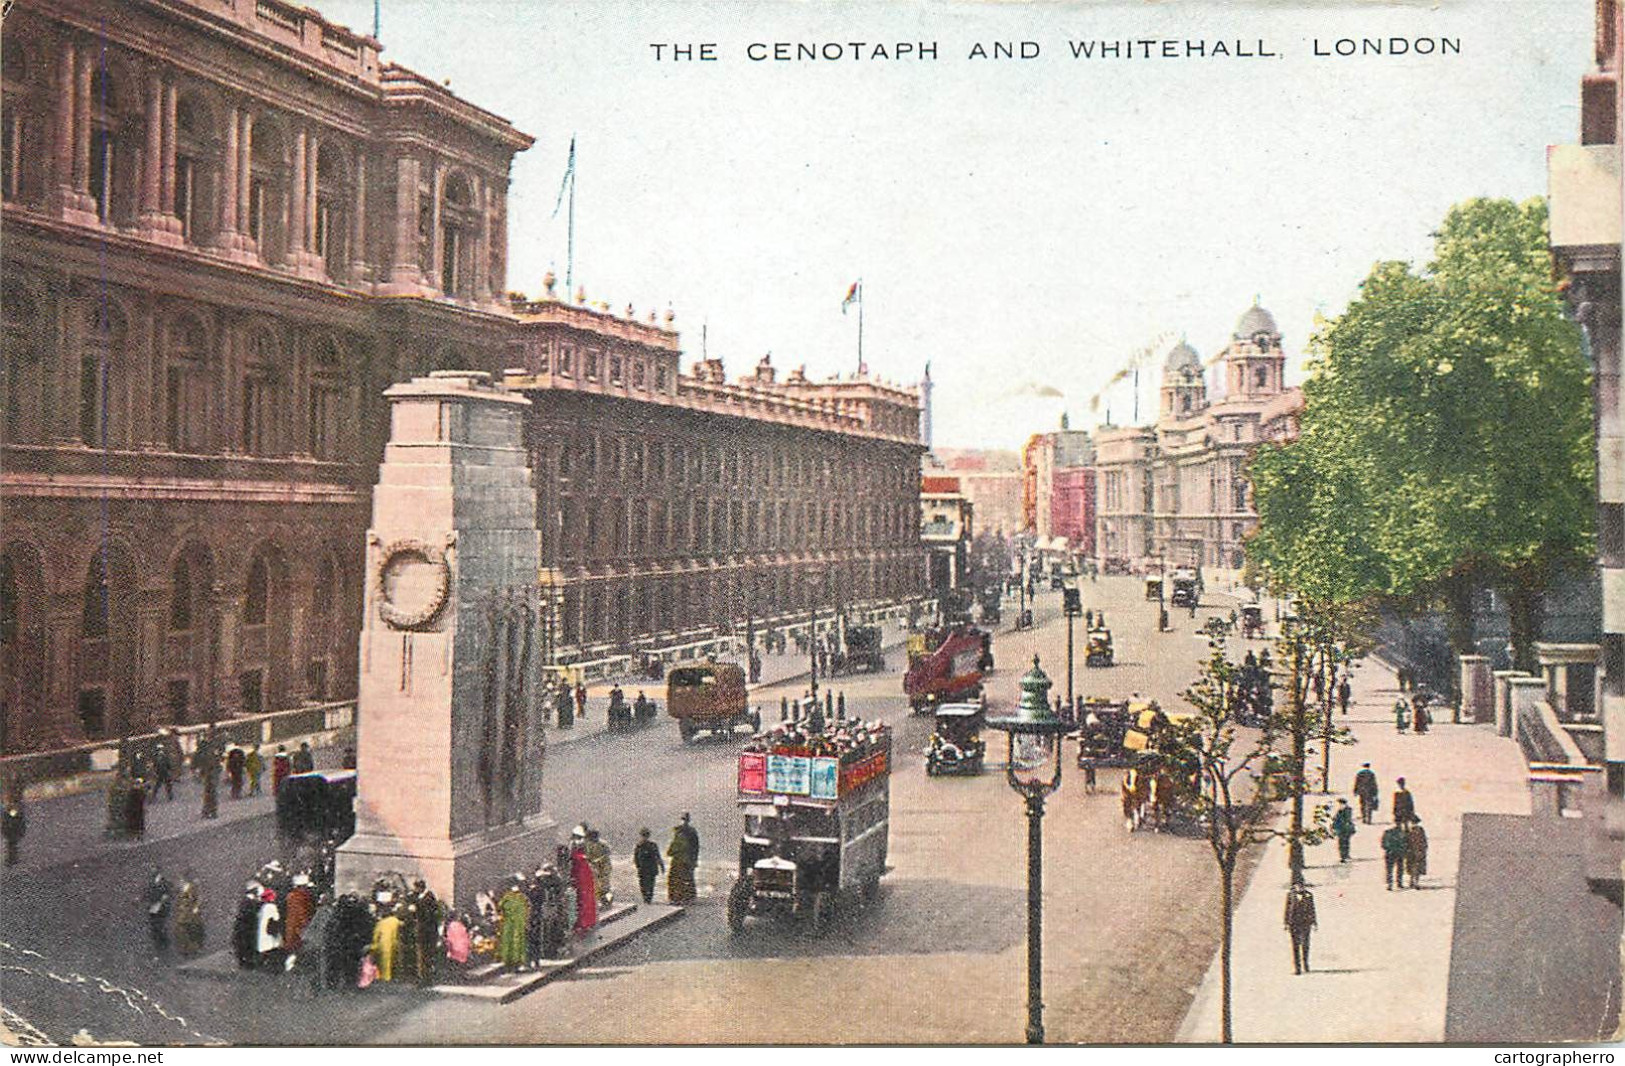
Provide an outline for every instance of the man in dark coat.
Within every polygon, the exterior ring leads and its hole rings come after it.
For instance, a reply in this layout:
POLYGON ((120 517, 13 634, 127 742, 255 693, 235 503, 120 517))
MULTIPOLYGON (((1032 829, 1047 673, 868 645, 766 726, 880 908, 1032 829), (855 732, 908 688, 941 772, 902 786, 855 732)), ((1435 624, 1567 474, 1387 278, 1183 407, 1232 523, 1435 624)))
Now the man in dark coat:
POLYGON ((1405 778, 1397 778, 1397 789, 1393 796, 1392 805, 1392 820, 1397 825, 1403 826, 1416 819, 1416 811, 1412 794, 1406 787, 1405 778))
POLYGON ((1301 974, 1310 971, 1310 947, 1311 933, 1317 924, 1314 898, 1302 881, 1297 881, 1292 886, 1286 898, 1284 917, 1284 924, 1290 935, 1293 952, 1294 974, 1301 974))
POLYGON ((584 720, 586 718, 587 696, 587 691, 583 683, 579 681, 575 686, 574 693, 576 712, 576 716, 584 720))
POLYGON ((170 916, 172 904, 172 890, 170 884, 156 866, 152 866, 143 897, 154 952, 159 955, 167 953, 170 936, 170 916))
POLYGON ((153 779, 151 785, 151 793, 153 800, 158 797, 160 790, 164 790, 166 801, 173 801, 173 787, 174 765, 171 759, 171 753, 162 735, 153 752, 153 779))
POLYGON ((529 905, 526 932, 526 964, 531 967, 537 967, 545 957, 547 888, 544 882, 545 870, 539 867, 523 889, 529 905))
POLYGON ((1391 891, 1395 886, 1395 881, 1399 882, 1399 887, 1403 888, 1403 873, 1408 841, 1405 826, 1393 825, 1382 834, 1381 845, 1384 857, 1386 888, 1391 891))
POLYGON ((370 947, 376 922, 365 901, 353 893, 347 893, 337 902, 335 916, 336 936, 333 942, 338 952, 338 977, 340 985, 345 988, 355 988, 358 982, 361 959, 370 947))
POLYGON ((228 751, 226 759, 226 771, 230 786, 230 798, 234 800, 241 799, 246 770, 246 754, 240 746, 234 744, 228 751))
POLYGON ((1350 862, 1351 841, 1356 832, 1353 813, 1346 800, 1339 798, 1337 808, 1330 827, 1338 842, 1340 862, 1350 862))
POLYGON ((260 903, 260 886, 251 882, 245 886, 244 895, 240 898, 233 925, 232 943, 234 955, 239 967, 246 970, 254 968, 258 960, 257 938, 258 934, 258 918, 260 903))
POLYGON ((557 724, 560 729, 568 729, 573 728, 575 713, 573 699, 569 688, 561 688, 558 694, 556 705, 557 724))
POLYGON ((1345 674, 1339 684, 1337 692, 1341 713, 1345 715, 1348 713, 1352 694, 1350 678, 1345 674))
POLYGON ((640 832, 640 840, 634 849, 633 860, 637 873, 642 898, 645 903, 652 903, 658 875, 665 871, 665 863, 658 846, 651 840, 651 831, 644 827, 640 832))
POLYGON ((1355 776, 1352 790, 1359 803, 1362 823, 1372 824, 1374 812, 1380 806, 1380 791, 1377 778, 1369 763, 1364 763, 1355 776))
POLYGON ((8 800, 0 817, 0 838, 3 838, 5 847, 5 866, 15 866, 20 858, 20 843, 26 832, 26 818, 19 790, 8 800))
POLYGON ((313 751, 309 742, 301 742, 299 749, 291 757, 291 768, 294 773, 306 773, 313 772, 315 768, 313 751))
POLYGON ((413 882, 414 893, 412 919, 415 926, 414 942, 418 955, 406 959, 407 964, 412 968, 420 985, 428 985, 433 982, 436 964, 440 956, 440 928, 442 920, 442 908, 439 900, 422 879, 413 882))
POLYGON ((542 903, 542 933, 541 958, 556 959, 564 956, 572 922, 572 909, 568 898, 566 883, 555 866, 550 864, 543 867, 539 878, 540 896, 542 903))
POLYGON ((1410 875, 1410 888, 1419 889, 1419 878, 1427 873, 1428 839, 1419 818, 1414 818, 1406 830, 1405 872, 1410 875))

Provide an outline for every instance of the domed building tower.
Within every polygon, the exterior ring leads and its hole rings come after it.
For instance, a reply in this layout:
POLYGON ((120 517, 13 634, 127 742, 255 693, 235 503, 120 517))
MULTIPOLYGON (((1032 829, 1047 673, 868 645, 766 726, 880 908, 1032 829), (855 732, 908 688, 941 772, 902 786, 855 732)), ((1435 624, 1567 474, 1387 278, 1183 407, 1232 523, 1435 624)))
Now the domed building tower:
POLYGON ((1208 404, 1206 383, 1199 353, 1183 339, 1170 352, 1165 362, 1161 392, 1161 417, 1177 419, 1187 417, 1204 409, 1208 404))
POLYGON ((1226 395, 1235 399, 1268 397, 1279 393, 1285 388, 1283 379, 1285 358, 1281 343, 1281 334, 1271 314, 1260 306, 1256 302, 1239 319, 1231 341, 1223 355, 1226 395))

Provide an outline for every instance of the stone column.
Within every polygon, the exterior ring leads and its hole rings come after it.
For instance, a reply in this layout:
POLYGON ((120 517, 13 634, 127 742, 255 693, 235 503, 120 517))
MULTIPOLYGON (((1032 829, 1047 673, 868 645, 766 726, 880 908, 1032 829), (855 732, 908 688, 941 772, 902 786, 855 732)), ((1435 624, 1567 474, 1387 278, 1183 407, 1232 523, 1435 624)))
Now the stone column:
POLYGON ((441 213, 443 172, 438 159, 431 160, 430 177, 431 216, 429 237, 430 257, 427 284, 432 290, 439 291, 442 277, 442 258, 444 251, 442 240, 441 213))
POLYGON ((221 248, 230 249, 240 246, 237 205, 239 186, 238 172, 241 162, 239 145, 240 113, 236 107, 231 107, 228 112, 225 134, 225 140, 219 185, 219 213, 217 243, 221 248))
POLYGON ((64 42, 57 53, 56 102, 53 152, 53 178, 64 203, 68 203, 76 187, 74 165, 76 151, 75 144, 76 99, 75 50, 71 43, 64 42))
POLYGON ((401 154, 397 160, 396 197, 394 227, 394 243, 389 282, 391 290, 401 293, 414 293, 420 290, 421 280, 417 249, 418 195, 419 182, 417 160, 408 154, 401 154))
POLYGON ((238 138, 238 150, 239 154, 236 175, 238 183, 236 202, 236 230, 243 235, 246 247, 249 240, 252 178, 252 146, 253 116, 245 110, 238 117, 240 124, 240 134, 238 138))
POLYGON ((303 249, 313 256, 317 251, 316 219, 318 196, 318 161, 319 153, 317 139, 312 135, 307 143, 304 199, 303 203, 305 240, 303 249))
POLYGON ((366 191, 366 154, 363 146, 359 146, 355 157, 354 180, 354 192, 350 225, 350 268, 351 280, 358 283, 367 280, 369 271, 366 241, 367 230, 366 221, 367 204, 366 191))
POLYGON ((1481 655, 1461 655, 1460 660, 1461 719, 1470 722, 1483 722, 1493 720, 1493 692, 1489 658, 1481 655))
POLYGON ((1505 737, 1512 737, 1511 694, 1511 680, 1516 677, 1526 676, 1515 670, 1492 671, 1492 679, 1494 706, 1494 720, 1498 735, 1505 737))
POLYGON ((173 83, 166 81, 162 88, 162 180, 161 209, 166 215, 174 217, 176 209, 176 89, 173 83))
POLYGON ((474 295, 477 302, 484 303, 489 302, 493 296, 490 280, 489 266, 492 230, 492 197, 489 182, 481 181, 479 191, 480 222, 481 226, 479 242, 474 259, 474 295))
POLYGON ((1546 682, 1542 677, 1519 674, 1508 679, 1510 690, 1510 711, 1509 715, 1511 730, 1508 735, 1515 740, 1519 740, 1521 732, 1519 725, 1520 719, 1533 714, 1533 709, 1536 704, 1544 701, 1546 697, 1546 682))
POLYGON ((288 190, 288 260, 296 263, 306 246, 305 235, 305 200, 306 190, 307 146, 306 131, 301 127, 294 134, 292 167, 288 190))
POLYGON ((162 125, 162 102, 163 86, 160 77, 155 73, 148 76, 145 98, 145 116, 146 122, 139 208, 143 227, 151 225, 151 219, 161 210, 161 172, 163 148, 162 125))
POLYGON ((90 183, 91 119, 90 111, 91 97, 91 84, 95 58, 86 49, 76 49, 76 57, 74 107, 74 188, 82 196, 89 197, 90 183))

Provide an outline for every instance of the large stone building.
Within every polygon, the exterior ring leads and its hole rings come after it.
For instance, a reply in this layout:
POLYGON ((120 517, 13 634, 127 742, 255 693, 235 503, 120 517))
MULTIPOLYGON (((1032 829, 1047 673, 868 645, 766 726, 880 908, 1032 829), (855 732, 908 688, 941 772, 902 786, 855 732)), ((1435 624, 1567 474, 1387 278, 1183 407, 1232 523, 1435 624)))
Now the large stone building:
POLYGON ((866 382, 725 386, 716 371, 680 376, 676 334, 552 300, 514 312, 505 294, 509 164, 532 138, 424 77, 380 60, 380 43, 281 0, 24 0, 7 11, 3 44, 3 450, 0 454, 0 751, 38 750, 180 723, 354 696, 369 493, 387 430, 383 388, 432 369, 521 369, 532 397, 547 572, 556 582, 557 655, 718 620, 782 592, 788 570, 828 565, 825 596, 923 585, 917 534, 917 394, 866 382), (587 361, 578 380, 544 373, 534 361, 555 341, 587 361), (664 548, 648 538, 651 500, 706 508, 668 519, 664 548), (615 489, 638 465, 667 473, 659 488, 615 489))
POLYGON ((1625 398, 1621 374, 1621 211, 1622 167, 1620 134, 1625 103, 1619 84, 1625 51, 1625 14, 1613 0, 1596 0, 1595 67, 1581 80, 1579 144, 1549 147, 1550 241, 1559 269, 1568 281, 1570 306, 1584 331, 1592 362, 1597 454, 1597 560, 1603 592, 1600 661, 1600 716, 1584 701, 1553 697, 1555 708, 1588 756, 1605 767, 1610 850, 1616 858, 1625 827, 1625 713, 1625 422, 1621 413, 1625 398))
POLYGON ((1238 570, 1243 564, 1243 541, 1257 523, 1245 476, 1245 463, 1259 442, 1293 438, 1302 401, 1301 390, 1283 384, 1285 356, 1273 316, 1256 304, 1239 319, 1231 340, 1216 360, 1223 396, 1211 399, 1200 355, 1183 340, 1171 350, 1164 365, 1159 417, 1154 426, 1106 427, 1097 432, 1099 495, 1097 550, 1103 561, 1115 565, 1141 566, 1156 563, 1238 570))
POLYGON ((720 360, 702 360, 691 374, 680 373, 678 335, 666 329, 547 299, 519 306, 520 329, 506 383, 532 399, 527 439, 537 483, 544 586, 550 606, 543 634, 554 661, 574 661, 680 645, 713 633, 758 627, 812 607, 900 600, 924 591, 925 563, 918 530, 919 408, 917 392, 863 378, 814 383, 798 369, 781 380, 765 357, 748 377, 729 383, 720 360))

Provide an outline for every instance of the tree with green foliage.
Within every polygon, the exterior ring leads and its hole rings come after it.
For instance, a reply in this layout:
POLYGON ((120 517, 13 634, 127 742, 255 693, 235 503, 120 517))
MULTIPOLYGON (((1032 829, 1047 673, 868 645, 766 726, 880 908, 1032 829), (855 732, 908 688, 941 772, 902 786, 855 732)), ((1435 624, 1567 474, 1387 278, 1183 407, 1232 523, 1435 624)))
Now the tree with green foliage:
MULTIPOLYGON (((1245 701, 1243 668, 1229 658, 1223 637, 1214 633, 1197 679, 1182 696, 1195 713, 1177 718, 1158 740, 1158 753, 1178 779, 1191 782, 1191 788, 1176 790, 1176 804, 1203 829, 1219 873, 1220 975, 1220 1040, 1232 1043, 1232 965, 1236 876, 1240 860, 1248 846, 1279 838, 1288 845, 1294 879, 1301 879, 1303 846, 1325 840, 1330 818, 1324 806, 1317 807, 1306 821, 1301 805, 1305 790, 1303 748, 1295 743, 1296 760, 1275 750, 1277 741, 1294 733, 1306 744, 1314 731, 1305 700, 1289 701, 1267 716, 1257 731, 1242 726, 1241 713, 1245 701), (1293 799, 1296 811, 1284 829, 1272 822, 1273 803, 1293 799)), ((1308 675, 1301 669, 1293 674, 1301 693, 1308 675)))
POLYGON ((1435 257, 1420 274, 1403 262, 1377 263, 1346 311, 1314 335, 1299 439, 1285 446, 1261 448, 1249 468, 1261 523, 1247 548, 1278 586, 1318 599, 1344 603, 1372 596, 1443 599, 1452 618, 1451 640, 1459 652, 1471 648, 1471 594, 1485 585, 1499 588, 1508 602, 1517 666, 1532 668, 1540 596, 1556 573, 1585 559, 1592 550, 1595 474, 1589 373, 1576 327, 1568 320, 1550 270, 1544 202, 1476 199, 1452 207, 1435 236, 1435 257))

